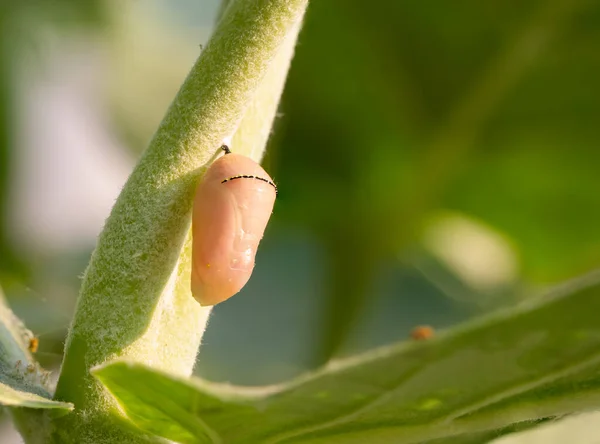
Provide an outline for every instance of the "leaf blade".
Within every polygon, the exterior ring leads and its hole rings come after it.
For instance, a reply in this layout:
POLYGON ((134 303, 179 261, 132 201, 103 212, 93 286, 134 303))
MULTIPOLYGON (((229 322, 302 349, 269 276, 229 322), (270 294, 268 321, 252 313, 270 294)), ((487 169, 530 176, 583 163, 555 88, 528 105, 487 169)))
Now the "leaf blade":
POLYGON ((23 323, 13 313, 6 302, 0 288, 0 405, 11 407, 24 407, 40 409, 59 409, 65 413, 73 409, 73 404, 53 401, 43 382, 44 372, 32 357, 28 349, 27 338, 32 337, 32 333, 26 329, 23 323))
MULTIPOLYGON (((94 374, 114 393, 114 385, 125 391, 146 390, 155 404, 178 392, 179 408, 192 413, 208 428, 215 431, 225 442, 310 443, 396 442, 406 444, 464 437, 491 436, 513 426, 600 407, 600 329, 595 314, 600 308, 600 272, 570 283, 546 297, 442 334, 428 342, 398 344, 331 365, 320 371, 282 386, 255 391, 197 381, 188 381, 155 372, 140 365, 115 363, 97 369, 94 374), (170 390, 155 390, 166 383, 160 379, 167 379, 170 390), (143 381, 142 385, 129 384, 132 380, 143 381), (103 377, 111 371, 112 378, 103 377)), ((179 421, 173 413, 173 421, 179 421)))
POLYGON ((29 392, 16 389, 6 384, 0 382, 0 404, 9 407, 23 407, 41 409, 59 409, 69 411, 73 410, 73 404, 57 401, 29 392))

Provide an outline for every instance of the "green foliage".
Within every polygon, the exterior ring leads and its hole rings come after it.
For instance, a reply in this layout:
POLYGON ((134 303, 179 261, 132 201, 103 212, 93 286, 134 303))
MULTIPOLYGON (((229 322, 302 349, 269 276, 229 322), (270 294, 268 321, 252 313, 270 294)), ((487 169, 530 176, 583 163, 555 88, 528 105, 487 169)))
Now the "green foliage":
POLYGON ((595 167, 599 161, 597 122, 600 100, 596 80, 599 76, 600 8, 597 2, 564 0, 508 2, 381 2, 376 5, 359 0, 322 0, 311 7, 284 99, 284 110, 289 118, 277 139, 281 148, 276 159, 275 175, 286 179, 280 185, 282 201, 275 215, 280 225, 309 228, 327 248, 332 271, 327 292, 327 314, 323 322, 324 337, 317 338, 319 363, 334 355, 372 299, 372 288, 381 264, 410 256, 411 249, 422 242, 423 227, 439 210, 453 210, 484 221, 516 244, 520 276, 527 283, 554 283, 597 266, 600 244, 597 227, 600 222, 599 178, 595 167))
POLYGON ((65 414, 73 409, 73 405, 69 403, 54 401, 47 386, 48 372, 44 371, 31 356, 28 349, 29 341, 32 335, 12 312, 6 303, 0 288, 0 406, 10 407, 15 423, 24 437, 30 435, 30 431, 37 429, 38 433, 42 427, 40 421, 41 414, 29 409, 47 409, 52 411, 51 416, 57 417, 65 414))
POLYGON ((277 443, 283 442, 322 443, 421 443, 453 438, 457 442, 481 442, 482 437, 499 436, 509 430, 536 424, 544 419, 596 408, 600 405, 600 326, 596 320, 600 307, 600 275, 596 273, 569 283, 540 298, 441 334, 429 341, 399 344, 339 362, 333 362, 323 370, 282 386, 250 389, 212 384, 200 380, 190 381, 159 372, 139 364, 116 362, 94 369, 94 374, 116 398, 134 423, 143 430, 180 442, 277 443))
MULTIPOLYGON (((27 442, 212 442, 401 443, 458 444, 480 443, 576 412, 600 408, 600 331, 596 314, 600 308, 600 286, 597 274, 568 284, 547 296, 442 333, 428 342, 399 344, 331 364, 297 380, 274 387, 251 389, 188 379, 209 311, 199 308, 189 293, 189 210, 194 186, 224 138, 232 136, 234 150, 260 161, 271 129, 307 0, 239 0, 231 4, 214 37, 191 72, 113 210, 85 278, 55 399, 44 383, 45 375, 26 350, 29 333, 5 307, 0 314, 0 403, 9 407, 27 442)), ((283 149, 272 157, 282 190, 275 217, 280 226, 307 226, 327 249, 330 261, 322 335, 316 334, 315 367, 336 354, 369 303, 381 266, 424 247, 423 232, 430 219, 447 210, 483 221, 516 245, 524 282, 553 282, 598 265, 600 213, 597 136, 600 9, 595 2, 565 0, 445 4, 381 2, 376 6, 360 0, 318 0, 310 13, 286 96, 286 123, 276 135, 283 149)), ((0 12, 1 21, 22 32, 11 19, 35 12, 61 23, 64 18, 97 22, 102 16, 102 2, 75 3, 65 1, 17 3, 0 12)), ((0 69, 0 182, 5 185, 8 175, 11 82, 4 67, 0 69)), ((4 220, 0 218, 0 271, 21 267, 2 233, 4 220)), ((252 312, 272 313, 251 301, 252 312)), ((6 47, 0 57, 7 61, 12 54, 6 47)))
POLYGON ((23 390, 15 389, 10 385, 0 382, 0 405, 11 407, 21 407, 41 409, 60 409, 65 410, 65 413, 73 409, 73 405, 69 403, 54 401, 49 396, 45 397, 23 390))
MULTIPOLYGON (((34 377, 26 378, 27 367, 31 365, 34 366, 35 362, 28 349, 28 339, 33 337, 32 333, 26 329, 20 320, 15 316, 6 303, 0 289, 0 383, 2 383, 3 387, 10 386, 17 390, 33 392, 43 396, 50 397, 40 382, 34 377)), ((5 392, 12 394, 8 387, 5 392)))

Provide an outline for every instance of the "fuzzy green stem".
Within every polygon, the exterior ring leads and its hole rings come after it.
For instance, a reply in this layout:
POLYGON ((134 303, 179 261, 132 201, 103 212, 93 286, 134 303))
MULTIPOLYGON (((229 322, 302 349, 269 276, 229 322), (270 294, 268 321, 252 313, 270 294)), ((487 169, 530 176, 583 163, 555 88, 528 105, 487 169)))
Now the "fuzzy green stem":
POLYGON ((189 291, 190 259, 190 212, 195 184, 225 138, 234 135, 240 126, 245 137, 234 136, 235 141, 253 139, 238 150, 258 160, 262 154, 287 71, 298 29, 308 0, 238 0, 229 6, 214 35, 181 88, 149 147, 127 182, 107 221, 85 275, 75 315, 67 341, 66 352, 55 398, 72 402, 76 405, 75 413, 54 421, 53 441, 83 443, 160 442, 119 428, 117 407, 113 399, 89 374, 90 368, 118 357, 147 364, 159 369, 184 376, 191 373, 209 312, 193 299, 189 291))

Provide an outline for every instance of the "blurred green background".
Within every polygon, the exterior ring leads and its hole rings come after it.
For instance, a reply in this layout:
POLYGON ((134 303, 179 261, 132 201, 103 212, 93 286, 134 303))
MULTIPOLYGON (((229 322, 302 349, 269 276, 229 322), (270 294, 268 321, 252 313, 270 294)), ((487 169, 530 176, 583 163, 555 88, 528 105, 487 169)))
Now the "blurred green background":
MULTIPOLYGON (((259 252, 253 278, 239 295, 214 308, 196 372, 207 379, 245 384, 266 384, 286 380, 338 356, 405 339, 414 325, 427 324, 443 329, 501 306, 511 305, 548 286, 600 266, 600 4, 592 0, 459 1, 455 2, 315 0, 310 5, 264 165, 277 182, 281 193, 259 252)), ((56 369, 82 274, 102 223, 127 176, 210 33, 218 10, 218 0, 68 1, 5 2, 0 9, 0 282, 13 308, 40 338, 40 362, 56 369)))

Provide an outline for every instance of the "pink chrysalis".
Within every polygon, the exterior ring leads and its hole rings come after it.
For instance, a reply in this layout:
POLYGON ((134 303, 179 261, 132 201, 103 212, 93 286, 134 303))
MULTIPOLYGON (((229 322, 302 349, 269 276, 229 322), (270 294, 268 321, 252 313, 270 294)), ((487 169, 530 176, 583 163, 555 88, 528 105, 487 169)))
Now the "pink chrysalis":
POLYGON ((208 169, 197 188, 194 199, 192 221, 192 234, 193 240, 191 286, 192 293, 201 305, 206 306, 217 304, 229 298, 240 291, 249 279, 253 270, 256 251, 272 212, 277 192, 276 186, 263 168, 251 159, 242 155, 231 153, 228 147, 224 145, 225 155, 215 161, 208 169))

